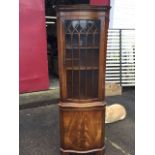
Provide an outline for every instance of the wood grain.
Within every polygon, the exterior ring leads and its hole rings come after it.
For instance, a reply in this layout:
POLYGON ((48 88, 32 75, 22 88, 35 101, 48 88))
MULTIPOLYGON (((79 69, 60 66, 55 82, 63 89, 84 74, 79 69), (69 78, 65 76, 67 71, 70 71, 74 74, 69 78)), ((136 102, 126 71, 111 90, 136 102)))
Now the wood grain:
POLYGON ((106 58, 107 38, 107 34, 109 19, 109 11, 110 7, 104 6, 76 5, 72 6, 61 6, 57 7, 57 26, 58 48, 58 64, 59 68, 60 90, 60 101, 59 105, 60 121, 60 135, 61 139, 60 150, 61 155, 68 155, 71 153, 89 153, 94 152, 98 155, 104 155, 104 151, 105 119, 105 104, 106 106, 105 97, 105 72, 106 58))
POLYGON ((98 107, 80 108, 71 107, 70 109, 69 107, 64 109, 65 108, 60 108, 60 124, 62 124, 62 129, 63 137, 61 137, 62 143, 62 147, 63 149, 79 151, 85 151, 93 149, 98 149, 103 147, 104 128, 103 123, 105 118, 104 116, 105 110, 105 106, 101 107, 98 107))

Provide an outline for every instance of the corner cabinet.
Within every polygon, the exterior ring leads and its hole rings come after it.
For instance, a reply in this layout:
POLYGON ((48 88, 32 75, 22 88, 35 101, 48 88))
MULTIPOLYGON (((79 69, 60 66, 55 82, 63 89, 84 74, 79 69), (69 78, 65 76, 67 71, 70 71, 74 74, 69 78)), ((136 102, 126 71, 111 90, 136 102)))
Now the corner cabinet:
POLYGON ((107 6, 74 5, 57 6, 57 24, 58 56, 59 68, 60 90, 60 101, 59 105, 60 113, 60 130, 61 142, 60 147, 61 155, 68 155, 71 153, 85 153, 96 152, 97 155, 104 155, 104 149, 105 111, 105 73, 106 59, 107 37, 107 32, 109 20, 109 7, 107 6))

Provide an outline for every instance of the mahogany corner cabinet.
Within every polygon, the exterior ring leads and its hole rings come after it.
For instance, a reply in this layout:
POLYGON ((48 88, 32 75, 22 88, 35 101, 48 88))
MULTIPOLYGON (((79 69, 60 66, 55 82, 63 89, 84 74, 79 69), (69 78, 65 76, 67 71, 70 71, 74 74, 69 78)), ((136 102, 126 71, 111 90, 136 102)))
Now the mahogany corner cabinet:
POLYGON ((79 5, 67 5, 65 6, 58 6, 56 10, 57 10, 57 20, 58 54, 58 64, 60 84, 60 101, 59 105, 60 125, 60 149, 61 155, 68 155, 72 153, 81 154, 89 153, 94 152, 98 155, 104 155, 104 151, 105 147, 104 145, 105 117, 105 73, 106 59, 107 37, 107 33, 109 21, 109 14, 110 6, 101 6, 79 5))

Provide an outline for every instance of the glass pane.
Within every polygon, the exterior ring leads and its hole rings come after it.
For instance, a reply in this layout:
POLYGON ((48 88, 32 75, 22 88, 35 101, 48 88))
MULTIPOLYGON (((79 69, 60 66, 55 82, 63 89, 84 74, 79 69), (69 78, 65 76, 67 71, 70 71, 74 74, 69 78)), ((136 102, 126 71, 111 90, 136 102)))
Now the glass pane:
POLYGON ((92 50, 92 60, 93 64, 92 62, 93 67, 98 67, 99 65, 99 52, 98 54, 97 50, 92 50))
POLYGON ((79 58, 80 63, 80 67, 85 67, 87 65, 86 62, 86 50, 81 49, 80 52, 80 60, 79 58))
POLYGON ((66 60, 71 59, 72 59, 72 50, 66 50, 66 60))
MULTIPOLYGON (((87 76, 86 83, 87 95, 86 93, 87 97, 88 98, 92 98, 93 97, 92 94, 93 88, 92 87, 92 83, 94 83, 94 80, 93 82, 92 79, 92 71, 87 71, 87 76)), ((98 81, 95 82, 97 84, 96 82, 98 81)))
POLYGON ((97 46, 95 47, 99 46, 99 40, 100 42, 99 35, 100 34, 95 34, 94 41, 95 39, 95 45, 93 46, 97 46))
POLYGON ((98 95, 98 72, 99 71, 96 70, 92 71, 92 81, 97 81, 95 82, 97 83, 93 82, 92 85, 92 90, 93 94, 92 92, 92 97, 96 98, 98 95))
POLYGON ((71 51, 73 52, 73 59, 78 58, 79 58, 79 50, 75 49, 71 51))
POLYGON ((72 71, 67 71, 67 89, 68 97, 71 98, 72 98, 72 71))
POLYGON ((85 34, 81 34, 80 37, 80 47, 86 47, 87 45, 87 35, 85 34))
POLYGON ((99 35, 100 29, 100 21, 98 20, 66 20, 65 23, 65 40, 66 46, 65 55, 67 78, 67 84, 68 98, 77 99, 86 99, 97 98, 98 96, 98 73, 99 61, 99 57, 100 33, 99 35))
POLYGON ((70 34, 66 34, 65 38, 66 40, 66 47, 71 47, 71 35, 70 34))
POLYGON ((93 48, 93 34, 88 34, 87 37, 87 46, 90 47, 92 46, 93 48))
POLYGON ((73 90, 73 96, 71 97, 76 98, 78 99, 79 97, 79 80, 80 82, 79 77, 79 71, 73 71, 73 80, 72 78, 73 82, 73 88, 72 86, 73 90))
POLYGON ((87 95, 86 97, 86 92, 85 81, 86 75, 86 71, 82 70, 81 72, 80 70, 80 99, 86 99, 87 95))
POLYGON ((79 41, 78 34, 73 34, 73 44, 72 42, 73 46, 73 47, 77 47, 79 45, 79 41))
POLYGON ((72 66, 72 60, 67 60, 66 63, 66 67, 71 68, 72 66))

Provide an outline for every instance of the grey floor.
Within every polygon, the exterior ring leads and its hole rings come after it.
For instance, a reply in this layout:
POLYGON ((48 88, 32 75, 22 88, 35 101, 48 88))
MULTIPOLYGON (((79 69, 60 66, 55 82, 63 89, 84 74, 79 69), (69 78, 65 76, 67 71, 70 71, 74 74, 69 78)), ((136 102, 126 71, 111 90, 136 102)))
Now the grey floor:
MULTIPOLYGON (((23 109, 20 110, 20 121, 19 119, 20 125, 20 155, 59 155, 59 128, 58 124, 59 122, 58 111, 58 107, 56 103, 49 104, 49 102, 47 105, 36 107, 31 108, 23 109)), ((106 144, 106 155, 134 155, 135 153, 135 100, 134 96, 135 94, 134 89, 126 89, 128 90, 124 90, 122 96, 107 97, 106 100, 109 103, 107 104, 120 103, 126 107, 127 111, 128 114, 126 119, 122 121, 112 124, 110 124, 106 125, 106 136, 105 140, 106 144)))

